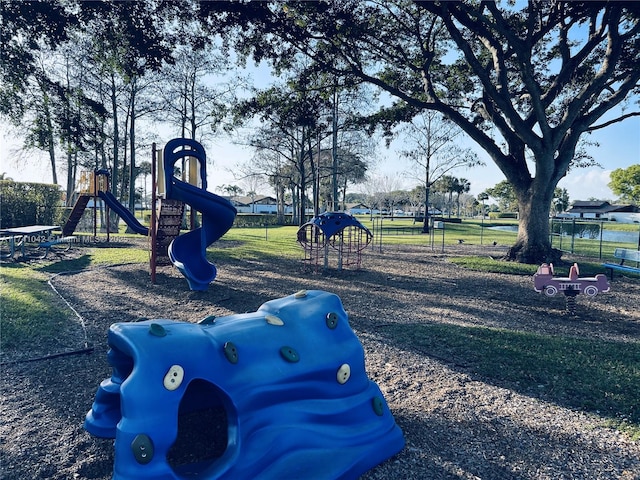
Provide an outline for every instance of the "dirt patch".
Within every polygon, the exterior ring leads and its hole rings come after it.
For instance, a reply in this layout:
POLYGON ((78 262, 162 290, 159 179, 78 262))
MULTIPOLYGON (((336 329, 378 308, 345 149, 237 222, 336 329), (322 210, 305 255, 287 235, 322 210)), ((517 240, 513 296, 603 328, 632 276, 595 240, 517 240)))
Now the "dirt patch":
MULTIPOLYGON (((25 360, 58 352, 39 347, 24 353, 20 361, 2 366, 1 478, 9 480, 31 478, 64 479, 111 479, 113 467, 113 441, 94 438, 81 427, 101 381, 112 374, 107 359, 106 333, 111 323, 160 318, 196 322, 210 315, 220 316, 256 310, 264 302, 305 289, 327 290, 339 295, 365 351, 368 376, 379 385, 406 439, 406 447, 396 456, 364 475, 362 479, 559 479, 640 479, 640 444, 607 427, 601 418, 548 400, 542 395, 487 381, 454 356, 419 349, 404 337, 400 340, 392 334, 398 326, 436 323, 461 326, 484 326, 547 334, 633 343, 640 341, 640 281, 625 279, 615 280, 611 292, 589 299, 578 296, 576 317, 567 316, 563 297, 548 298, 533 291, 531 277, 472 272, 455 266, 444 256, 426 247, 399 247, 365 254, 360 271, 311 273, 298 261, 217 261, 218 277, 206 292, 189 292, 186 282, 172 266, 160 268, 156 285, 151 285, 147 265, 136 264, 94 269, 55 277, 51 283, 79 314, 60 335, 62 352, 92 346, 92 353, 53 357, 35 361, 25 360)), ((462 245, 446 254, 500 254, 492 246, 472 252, 473 246, 462 245)))

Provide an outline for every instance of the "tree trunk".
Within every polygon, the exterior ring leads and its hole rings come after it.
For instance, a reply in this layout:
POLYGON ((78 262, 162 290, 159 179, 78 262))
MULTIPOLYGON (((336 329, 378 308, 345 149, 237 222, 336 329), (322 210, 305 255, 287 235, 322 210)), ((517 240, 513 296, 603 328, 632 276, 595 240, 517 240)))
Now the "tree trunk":
POLYGON ((302 148, 300 153, 299 168, 300 177, 299 200, 299 217, 298 222, 300 227, 305 223, 306 213, 306 181, 305 174, 306 176, 305 164, 304 151, 302 148))
POLYGON ((113 125, 113 161, 111 173, 111 192, 117 199, 118 193, 118 188, 119 176, 118 172, 119 164, 119 129, 118 114, 117 91, 117 87, 115 81, 115 75, 112 73, 111 84, 111 101, 113 125))
POLYGON ((275 189, 276 193, 277 211, 277 225, 285 225, 285 188, 283 184, 278 179, 275 189))
MULTIPOLYGON (((338 100, 337 85, 334 84, 333 89, 332 121, 332 191, 333 195, 331 208, 333 212, 338 211, 338 184, 337 180, 338 172, 338 155, 337 151, 338 139, 338 100)), ((318 159, 318 163, 320 163, 320 159, 318 159)))
POLYGON ((551 200, 555 186, 550 183, 541 186, 539 181, 532 185, 533 194, 519 194, 519 227, 516 242, 508 251, 505 259, 529 264, 550 263, 558 263, 563 252, 552 248, 549 236, 549 216, 551 205, 551 200))
MULTIPOLYGON (((103 169, 107 169, 108 165, 104 138, 105 126, 104 121, 101 124, 101 137, 102 139, 97 147, 96 153, 95 166, 94 170, 103 169)), ((103 208, 99 208, 100 222, 100 231, 106 230, 106 222, 104 214, 105 213, 103 208)))
POLYGON ((129 179, 129 195, 128 202, 129 210, 135 215, 135 181, 136 177, 135 154, 135 135, 136 103, 137 83, 134 78, 132 85, 132 89, 130 107, 131 112, 130 131, 129 138, 130 136, 130 156, 129 179))
MULTIPOLYGON (((58 183, 56 167, 55 150, 55 146, 53 140, 53 135, 51 135, 49 141, 48 149, 49 157, 52 173, 52 183, 56 184, 58 183)), ((70 197, 68 194, 68 198, 70 197)))
MULTIPOLYGON (((110 95, 111 99, 113 128, 113 162, 111 172, 111 180, 110 185, 111 193, 118 199, 119 170, 119 150, 120 146, 119 129, 118 108, 117 87, 115 79, 115 74, 112 74, 111 81, 111 90, 110 95)), ((109 227, 111 231, 115 227, 115 232, 118 231, 117 226, 120 218, 114 212, 110 210, 109 217, 109 227)))
POLYGON ((348 185, 347 184, 347 180, 345 176, 344 182, 341 189, 341 198, 342 198, 340 211, 341 210, 346 212, 346 194, 348 185))
POLYGON ((429 183, 427 178, 427 181, 425 191, 425 208, 423 220, 423 226, 422 233, 426 234, 430 233, 429 226, 429 202, 430 188, 429 183))
POLYGON ((299 197, 298 192, 299 188, 296 184, 292 182, 289 187, 291 192, 292 204, 292 224, 300 226, 299 219, 300 210, 299 209, 299 197))
MULTIPOLYGON (((56 168, 55 149, 55 145, 53 127, 49 108, 47 100, 45 102, 45 116, 47 124, 47 130, 48 150, 49 158, 51 166, 52 174, 52 184, 58 184, 57 172, 56 168)), ((68 200, 71 196, 67 191, 67 196, 68 200)))
POLYGON ((67 154, 67 183, 66 187, 68 203, 73 195, 75 188, 76 173, 77 163, 77 154, 72 153, 71 149, 68 147, 67 154))
POLYGON ((311 141, 311 135, 307 135, 307 147, 309 152, 311 176, 312 182, 312 192, 314 217, 319 215, 319 202, 320 198, 319 191, 319 173, 320 155, 318 155, 317 165, 313 158, 313 151, 311 141))

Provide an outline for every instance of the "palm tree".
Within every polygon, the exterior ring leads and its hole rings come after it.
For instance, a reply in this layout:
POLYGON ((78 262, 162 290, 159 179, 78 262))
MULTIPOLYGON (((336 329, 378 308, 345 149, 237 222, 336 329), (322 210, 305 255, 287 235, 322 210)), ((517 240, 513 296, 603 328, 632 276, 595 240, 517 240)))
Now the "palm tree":
POLYGON ((454 191, 455 183, 457 179, 454 177, 447 175, 443 175, 436 183, 436 190, 448 196, 447 208, 448 212, 448 216, 451 217, 452 196, 454 191))
POLYGON ((457 216, 460 217, 460 195, 463 193, 468 193, 470 190, 470 180, 463 178, 455 178, 454 181, 453 190, 457 196, 456 200, 457 208, 457 216))
POLYGON ((481 227, 480 242, 481 246, 483 243, 484 220, 485 216, 485 204, 484 202, 490 198, 489 194, 485 191, 484 191, 479 194, 478 194, 477 198, 482 202, 482 207, 481 227))
POLYGON ((243 191, 239 186, 235 185, 223 185, 219 187, 218 187, 228 195, 232 201, 239 195, 240 195, 244 192, 243 191))
POLYGON ((247 191, 247 196, 249 196, 251 200, 252 210, 251 214, 252 213, 255 213, 255 198, 257 195, 258 194, 254 191, 252 190, 248 192, 247 191))
POLYGON ((481 192, 477 197, 482 203, 482 216, 483 220, 485 216, 485 206, 484 202, 489 199, 489 195, 485 192, 481 192))

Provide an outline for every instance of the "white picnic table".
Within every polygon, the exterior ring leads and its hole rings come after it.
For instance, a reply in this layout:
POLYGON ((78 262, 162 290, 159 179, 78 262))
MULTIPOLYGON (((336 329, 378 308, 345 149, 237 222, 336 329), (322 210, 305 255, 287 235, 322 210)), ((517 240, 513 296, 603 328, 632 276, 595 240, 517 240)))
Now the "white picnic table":
POLYGON ((16 227, 4 229, 0 229, 0 241, 8 241, 8 252, 0 254, 0 258, 13 258, 16 252, 16 248, 20 247, 21 256, 26 257, 26 252, 25 248, 27 243, 40 243, 51 238, 51 232, 55 230, 60 230, 60 226, 50 225, 29 225, 31 226, 16 227))

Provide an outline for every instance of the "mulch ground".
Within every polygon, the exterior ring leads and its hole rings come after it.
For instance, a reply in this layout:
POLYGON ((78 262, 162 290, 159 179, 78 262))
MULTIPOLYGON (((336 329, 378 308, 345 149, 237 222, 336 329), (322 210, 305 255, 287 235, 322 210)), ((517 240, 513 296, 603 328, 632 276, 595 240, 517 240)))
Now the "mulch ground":
MULTIPOLYGON (((218 276, 206 292, 189 292, 185 279, 171 266, 160 268, 156 285, 151 285, 147 265, 135 264, 98 268, 56 276, 50 282, 79 315, 70 313, 68 326, 60 333, 54 345, 34 345, 20 352, 2 352, 0 477, 7 480, 34 478, 61 479, 109 479, 114 469, 114 441, 94 438, 82 428, 86 412, 90 409, 100 382, 112 374, 107 359, 106 333, 111 323, 160 318, 196 322, 210 315, 220 316, 255 311, 262 303, 305 289, 327 290, 340 296, 350 321, 364 348, 367 373, 380 387, 407 442, 402 452, 365 474, 362 479, 640 479, 640 444, 606 426, 603 417, 574 409, 538 392, 489 381, 453 355, 417 348, 408 337, 394 338, 397 325, 441 324, 468 327, 488 327, 633 344, 640 342, 640 280, 619 277, 613 282, 611 292, 590 299, 578 297, 575 317, 567 314, 563 297, 548 298, 533 291, 532 277, 466 271, 447 260, 451 255, 472 253, 500 256, 500 247, 477 248, 463 245, 448 249, 446 255, 426 247, 400 247, 365 253, 360 270, 314 272, 297 260, 217 261, 218 276), (58 352, 81 351, 90 344, 91 352, 57 356, 58 352)), ((313 471, 306 478, 316 480, 313 471)))

